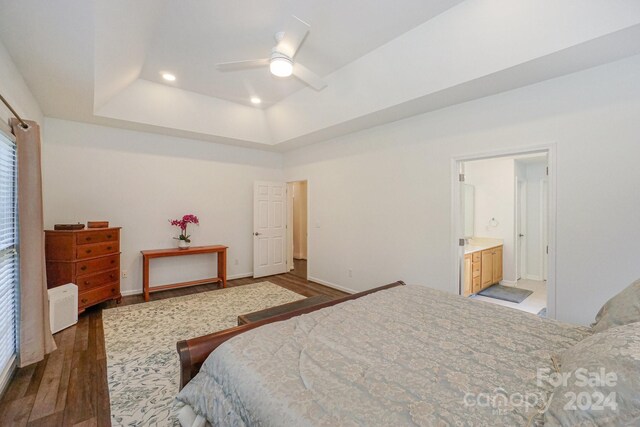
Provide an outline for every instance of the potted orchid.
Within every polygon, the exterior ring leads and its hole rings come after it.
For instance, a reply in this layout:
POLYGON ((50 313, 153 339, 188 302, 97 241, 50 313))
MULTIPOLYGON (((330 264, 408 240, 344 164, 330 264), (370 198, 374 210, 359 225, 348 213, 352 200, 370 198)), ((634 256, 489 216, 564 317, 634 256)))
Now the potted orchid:
POLYGON ((180 219, 173 220, 169 220, 171 225, 179 227, 181 231, 180 237, 174 237, 174 239, 178 240, 178 247, 181 249, 185 249, 189 248, 191 242, 190 237, 187 233, 187 228, 188 224, 192 224, 199 225, 199 220, 197 216, 191 214, 187 214, 180 219))

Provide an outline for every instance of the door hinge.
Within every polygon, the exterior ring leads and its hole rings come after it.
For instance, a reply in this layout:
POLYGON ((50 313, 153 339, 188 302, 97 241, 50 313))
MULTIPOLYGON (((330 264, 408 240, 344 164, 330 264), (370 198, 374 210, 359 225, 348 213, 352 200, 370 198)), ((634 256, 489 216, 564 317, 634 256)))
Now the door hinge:
POLYGON ((460 238, 459 241, 459 246, 464 247, 465 245, 465 240, 464 238, 460 238))
POLYGON ((546 249, 546 254, 549 254, 549 247, 547 244, 546 249))
POLYGON ((460 173, 459 176, 459 182, 465 182, 465 175, 464 173, 460 173))
POLYGON ((546 170, 546 176, 549 176, 549 168, 547 165, 546 170))

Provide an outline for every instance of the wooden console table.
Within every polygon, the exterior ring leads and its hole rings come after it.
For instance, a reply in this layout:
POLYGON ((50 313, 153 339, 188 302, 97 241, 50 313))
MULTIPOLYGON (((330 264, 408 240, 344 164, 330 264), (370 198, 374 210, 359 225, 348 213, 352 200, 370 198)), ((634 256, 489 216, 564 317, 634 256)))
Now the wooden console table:
POLYGON ((226 254, 227 246, 217 245, 213 246, 205 246, 193 247, 185 249, 174 248, 170 249, 146 250, 141 251, 143 258, 143 284, 144 300, 149 302, 149 293, 155 292, 216 282, 221 283, 223 288, 226 287, 226 254), (150 259, 157 258, 191 255, 204 254, 212 254, 217 252, 217 271, 218 277, 178 283, 163 285, 150 288, 149 279, 149 269, 150 259))

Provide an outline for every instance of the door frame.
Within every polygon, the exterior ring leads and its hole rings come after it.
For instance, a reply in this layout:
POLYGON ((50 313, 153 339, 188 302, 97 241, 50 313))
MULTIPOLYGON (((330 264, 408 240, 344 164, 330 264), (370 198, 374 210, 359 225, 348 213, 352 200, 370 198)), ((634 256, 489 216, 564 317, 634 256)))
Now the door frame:
POLYGON ((547 263, 547 318, 556 319, 556 245, 557 231, 556 227, 557 213, 557 148, 556 143, 547 143, 538 145, 508 148, 500 150, 455 156, 451 160, 451 236, 450 240, 451 274, 451 289, 460 296, 461 289, 461 264, 464 268, 464 257, 460 257, 461 249, 459 243, 459 239, 464 237, 463 223, 464 219, 462 214, 460 198, 460 184, 459 177, 460 165, 467 161, 515 156, 540 153, 546 153, 548 170, 547 183, 548 200, 547 211, 547 242, 548 246, 547 263))
MULTIPOLYGON (((307 212, 307 256, 306 263, 307 261, 306 280, 309 280, 310 260, 312 257, 311 243, 311 220, 310 222, 311 214, 311 184, 309 179, 305 178, 298 179, 285 180, 287 191, 287 201, 291 200, 288 193, 290 184, 297 182, 306 182, 307 212)), ((289 242, 293 242, 293 205, 291 209, 287 208, 287 248, 286 246, 287 254, 287 262, 291 259, 293 264, 293 245, 289 246, 289 242), (289 212, 291 212, 291 217, 289 216, 289 212)), ((295 267, 291 264, 288 268, 287 272, 289 272, 295 267)))

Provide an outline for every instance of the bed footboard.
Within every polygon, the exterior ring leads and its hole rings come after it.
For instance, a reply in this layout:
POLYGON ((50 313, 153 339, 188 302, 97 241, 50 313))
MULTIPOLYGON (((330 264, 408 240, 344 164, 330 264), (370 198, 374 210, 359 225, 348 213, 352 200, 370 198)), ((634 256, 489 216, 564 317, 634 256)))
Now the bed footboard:
POLYGON ((180 371, 180 390, 197 374, 200 368, 210 353, 227 340, 235 336, 252 329, 271 323, 285 320, 294 317, 365 296, 372 293, 406 284, 402 281, 398 281, 393 283, 366 291, 350 295, 313 306, 303 308, 269 318, 259 321, 235 327, 214 333, 192 339, 179 341, 177 344, 177 350, 179 355, 181 368, 180 371))

